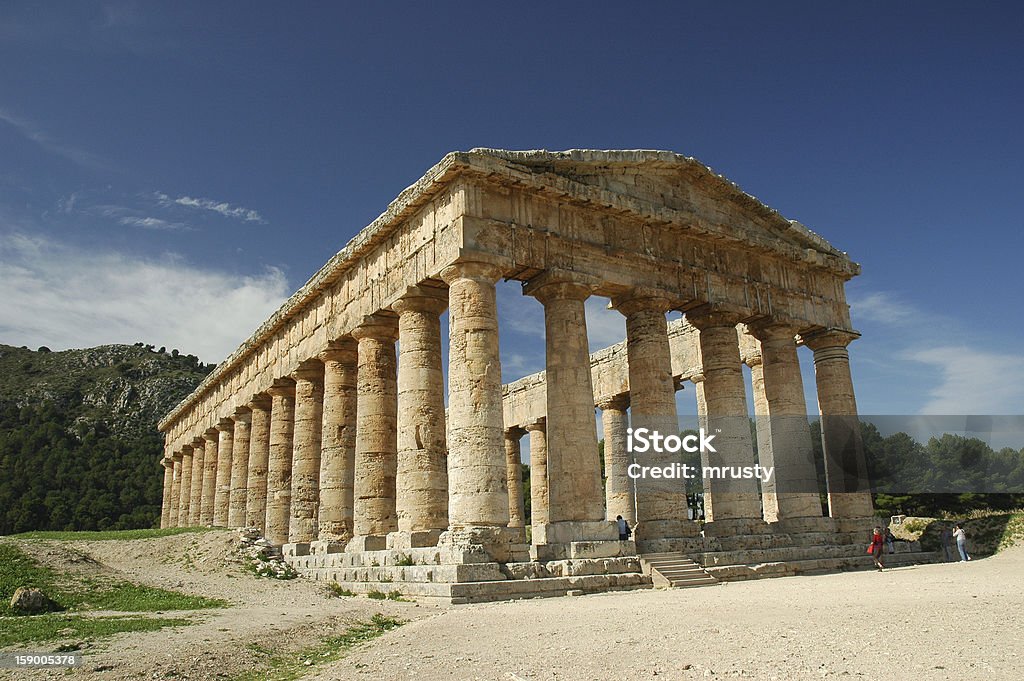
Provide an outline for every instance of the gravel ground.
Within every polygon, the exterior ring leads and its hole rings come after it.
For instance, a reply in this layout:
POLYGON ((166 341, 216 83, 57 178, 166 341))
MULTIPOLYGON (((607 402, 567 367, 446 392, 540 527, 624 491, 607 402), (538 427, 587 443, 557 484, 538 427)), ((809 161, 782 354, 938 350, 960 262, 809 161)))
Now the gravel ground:
POLYGON ((1024 547, 988 559, 890 570, 762 580, 683 590, 654 590, 462 606, 372 601, 365 598, 327 598, 322 586, 304 580, 280 581, 251 577, 230 559, 234 532, 211 533, 119 542, 23 542, 24 546, 47 564, 230 600, 232 607, 193 614, 195 625, 149 633, 120 635, 85 650, 86 666, 72 672, 0 672, 0 679, 47 678, 148 679, 223 679, 250 668, 259 658, 251 644, 274 650, 297 650, 380 612, 410 621, 405 625, 355 649, 339 662, 313 667, 305 678, 321 680, 404 679, 703 679, 707 678, 796 679, 848 678, 887 679, 1024 679, 1024 547))

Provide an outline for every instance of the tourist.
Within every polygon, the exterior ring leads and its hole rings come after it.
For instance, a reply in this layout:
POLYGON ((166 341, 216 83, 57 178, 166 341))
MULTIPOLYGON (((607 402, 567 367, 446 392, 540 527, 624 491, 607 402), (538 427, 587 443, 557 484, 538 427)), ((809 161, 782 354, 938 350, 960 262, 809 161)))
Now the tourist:
POLYGON ((970 561, 971 558, 966 549, 966 535, 961 525, 957 523, 953 532, 953 536, 956 540, 957 548, 962 562, 970 561))
POLYGON ((888 554, 892 554, 895 553, 894 544, 894 536, 890 528, 886 527, 884 535, 885 540, 888 554))
POLYGON ((617 515, 616 520, 618 525, 619 537, 620 542, 628 540, 631 534, 631 529, 628 522, 621 515, 617 515))
POLYGON ((940 539, 943 552, 944 562, 952 562, 952 531, 948 525, 944 524, 941 532, 940 539))
POLYGON ((876 568, 881 572, 884 566, 882 562, 882 558, 884 538, 880 527, 874 527, 873 532, 872 539, 867 552, 872 555, 876 568))

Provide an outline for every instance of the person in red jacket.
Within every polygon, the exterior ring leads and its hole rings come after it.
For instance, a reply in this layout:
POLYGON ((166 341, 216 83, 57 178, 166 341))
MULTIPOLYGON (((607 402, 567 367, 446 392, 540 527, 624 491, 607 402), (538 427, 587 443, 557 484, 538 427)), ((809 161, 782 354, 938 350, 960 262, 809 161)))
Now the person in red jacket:
POLYGON ((883 570, 882 558, 884 542, 884 537, 880 527, 874 527, 873 532, 872 539, 867 552, 871 554, 873 558, 876 567, 879 571, 883 570))

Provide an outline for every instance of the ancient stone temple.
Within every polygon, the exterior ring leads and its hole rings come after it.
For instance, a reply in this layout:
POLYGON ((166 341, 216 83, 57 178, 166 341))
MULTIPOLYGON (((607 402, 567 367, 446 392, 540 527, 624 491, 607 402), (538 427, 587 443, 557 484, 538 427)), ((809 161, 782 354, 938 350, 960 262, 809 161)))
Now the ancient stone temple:
POLYGON ((779 215, 694 159, 663 151, 474 151, 446 155, 324 266, 158 426, 165 435, 163 526, 205 525, 259 528, 301 572, 363 592, 376 588, 463 601, 624 588, 852 566, 863 562, 863 530, 871 515, 847 347, 858 335, 851 326, 843 285, 860 270, 846 255, 803 226, 779 215), (704 519, 695 522, 681 483, 630 479, 625 439, 628 427, 679 434, 675 394, 687 381, 695 387, 701 422, 718 435, 709 463, 739 466, 756 462, 742 364, 751 366, 758 462, 775 467, 774 480, 704 480, 704 519), (495 283, 514 279, 544 307, 547 370, 503 386, 495 283), (827 476, 827 513, 818 493, 798 352, 803 345, 813 352, 827 476), (591 355, 583 303, 600 295, 625 317, 625 342, 591 355), (520 439, 529 433, 530 515, 524 509, 520 439), (441 314, 448 310, 448 377, 443 375, 441 314), (615 519, 620 514, 635 526, 635 536, 622 542, 615 519), (600 409, 605 443, 602 475, 594 408, 600 409))

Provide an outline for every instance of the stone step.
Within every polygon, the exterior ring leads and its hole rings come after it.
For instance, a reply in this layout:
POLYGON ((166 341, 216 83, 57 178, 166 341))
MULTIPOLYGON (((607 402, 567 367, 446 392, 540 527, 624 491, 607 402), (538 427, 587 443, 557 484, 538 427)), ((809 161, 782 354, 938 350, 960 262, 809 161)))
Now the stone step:
POLYGON ((699 565, 682 553, 669 553, 661 552, 641 555, 641 562, 646 572, 649 572, 655 586, 669 586, 674 588, 691 587, 709 585, 717 583, 716 579, 710 575, 699 565))
POLYGON ((856 557, 865 555, 866 544, 803 546, 793 546, 759 549, 706 552, 690 556, 706 568, 716 566, 735 565, 849 557, 856 557))
MULTIPOLYGON (((853 570, 867 570, 874 569, 873 559, 868 555, 795 560, 743 564, 723 565, 708 567, 706 571, 721 581, 735 581, 753 579, 853 570)), ((887 554, 883 558, 883 564, 890 568, 929 563, 941 562, 941 552, 918 552, 908 553, 887 554)))

